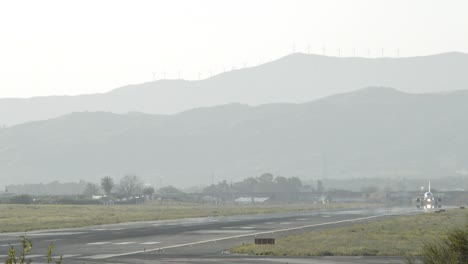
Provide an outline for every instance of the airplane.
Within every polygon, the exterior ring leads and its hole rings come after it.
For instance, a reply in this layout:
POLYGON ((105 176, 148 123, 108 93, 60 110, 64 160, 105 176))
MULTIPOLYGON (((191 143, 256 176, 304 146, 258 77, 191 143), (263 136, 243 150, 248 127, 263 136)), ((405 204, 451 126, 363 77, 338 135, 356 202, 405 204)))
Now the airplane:
POLYGON ((436 198, 431 191, 431 186, 429 181, 428 191, 424 193, 424 197, 422 198, 417 198, 416 200, 417 204, 417 208, 423 207, 423 209, 427 212, 431 211, 437 208, 441 208, 442 206, 441 201, 442 201, 440 197, 436 198))

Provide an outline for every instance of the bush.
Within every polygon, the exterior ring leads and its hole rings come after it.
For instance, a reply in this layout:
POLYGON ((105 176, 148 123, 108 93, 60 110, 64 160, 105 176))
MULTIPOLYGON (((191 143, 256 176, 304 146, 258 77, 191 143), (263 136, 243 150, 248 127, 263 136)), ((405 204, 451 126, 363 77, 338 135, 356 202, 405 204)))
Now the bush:
POLYGON ((334 256, 334 253, 333 253, 329 251, 324 250, 326 251, 321 251, 317 254, 320 256, 334 256))
MULTIPOLYGON (((464 230, 460 229, 456 229, 448 232, 447 236, 441 237, 438 241, 434 242, 430 242, 424 243, 422 250, 423 250, 423 254, 418 258, 422 263, 427 264, 449 264, 468 263, 468 226, 464 230)), ((415 257, 407 257, 406 262, 409 264, 416 263, 415 257)))
POLYGON ((28 195, 24 194, 26 195, 20 195, 14 196, 10 198, 10 203, 15 204, 32 204, 34 200, 32 196, 28 195))
POLYGON ((442 238, 437 242, 425 243, 423 247, 423 256, 420 257, 420 259, 424 264, 455 263, 468 263, 468 228, 464 229, 466 230, 457 229, 449 232, 447 236, 442 238))
MULTIPOLYGON (((22 250, 18 256, 13 246, 10 246, 10 248, 7 253, 7 257, 5 261, 5 264, 28 264, 32 263, 32 259, 28 259, 28 255, 32 247, 32 241, 25 236, 20 236, 21 242, 20 240, 21 248, 22 250)), ((50 244, 47 249, 46 257, 47 259, 47 263, 51 263, 60 264, 62 263, 62 256, 61 256, 57 259, 53 260, 52 255, 53 246, 54 245, 50 244)))

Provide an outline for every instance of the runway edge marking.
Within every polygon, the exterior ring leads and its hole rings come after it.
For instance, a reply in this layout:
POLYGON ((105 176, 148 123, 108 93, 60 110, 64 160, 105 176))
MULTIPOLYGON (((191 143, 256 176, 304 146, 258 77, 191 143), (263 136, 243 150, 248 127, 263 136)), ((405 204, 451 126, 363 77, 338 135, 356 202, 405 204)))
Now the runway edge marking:
POLYGON ((200 241, 187 243, 168 246, 158 248, 142 250, 124 253, 118 254, 114 254, 107 258, 113 257, 117 257, 145 253, 170 249, 182 247, 190 246, 219 241, 233 239, 241 238, 273 233, 290 231, 302 229, 319 226, 330 225, 348 222, 352 222, 359 221, 381 217, 396 215, 400 214, 400 215, 408 214, 410 213, 405 213, 401 214, 401 211, 400 213, 387 214, 364 217, 351 219, 336 221, 324 223, 314 224, 296 227, 287 228, 267 231, 238 235, 200 241))

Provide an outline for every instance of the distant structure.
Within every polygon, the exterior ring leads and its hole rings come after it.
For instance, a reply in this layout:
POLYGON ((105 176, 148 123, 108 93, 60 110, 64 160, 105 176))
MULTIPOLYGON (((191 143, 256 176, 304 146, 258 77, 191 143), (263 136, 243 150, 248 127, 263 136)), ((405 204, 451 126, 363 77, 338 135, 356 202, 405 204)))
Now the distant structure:
POLYGON ((153 81, 156 81, 156 73, 154 72, 152 72, 153 77, 153 81))

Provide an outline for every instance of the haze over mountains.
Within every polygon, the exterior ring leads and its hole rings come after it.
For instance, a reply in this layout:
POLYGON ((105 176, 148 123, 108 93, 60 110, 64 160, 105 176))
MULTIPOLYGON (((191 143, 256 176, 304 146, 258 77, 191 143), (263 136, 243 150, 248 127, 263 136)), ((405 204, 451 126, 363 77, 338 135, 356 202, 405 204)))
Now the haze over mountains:
POLYGON ((107 111, 115 113, 125 113, 133 111, 155 114, 175 113, 198 107, 219 105, 233 102, 254 105, 283 102, 288 103, 301 103, 338 93, 347 92, 370 86, 382 86, 393 87, 401 91, 414 93, 450 91, 468 88, 468 55, 461 53, 450 53, 421 57, 397 58, 355 58, 331 57, 296 53, 259 66, 226 72, 201 81, 164 80, 123 87, 104 94, 95 94, 76 96, 54 96, 23 99, 14 98, 0 99, 0 124, 9 126, 35 120, 44 120, 61 116, 72 112, 91 111, 107 111))
MULTIPOLYGON (((315 179, 324 177, 391 176, 420 177, 453 175, 456 171, 468 168, 468 91, 428 94, 407 94, 391 88, 370 87, 301 104, 270 104, 253 107, 241 104, 230 104, 207 108, 200 108, 173 115, 152 115, 139 113, 119 114, 100 112, 73 113, 55 119, 27 123, 0 130, 0 181, 5 184, 30 182, 73 181, 80 179, 97 182, 104 174, 119 177, 126 173, 135 173, 147 181, 158 184, 160 176, 165 183, 186 186, 211 183, 213 173, 216 180, 227 179, 236 180, 251 176, 257 176, 266 171, 285 176, 297 176, 303 179, 315 179)), ((305 58, 301 56, 288 59, 305 58)))

